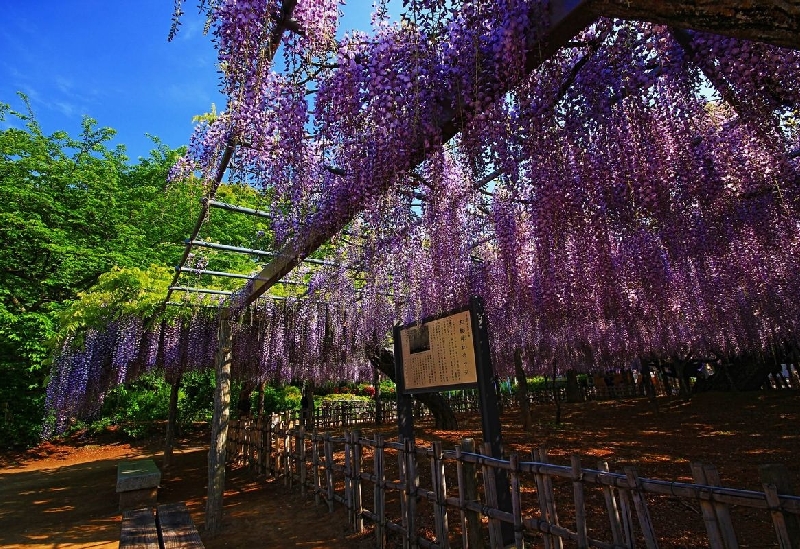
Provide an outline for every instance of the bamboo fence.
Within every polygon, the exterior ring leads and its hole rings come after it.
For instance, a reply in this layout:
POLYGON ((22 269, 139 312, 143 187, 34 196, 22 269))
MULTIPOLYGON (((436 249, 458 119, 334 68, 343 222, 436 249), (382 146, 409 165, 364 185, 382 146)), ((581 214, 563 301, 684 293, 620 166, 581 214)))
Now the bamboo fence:
POLYGON ((587 468, 576 454, 567 466, 551 463, 545 449, 534 449, 528 457, 513 453, 507 460, 488 457, 489 447, 480 452, 470 438, 448 450, 438 441, 425 448, 410 440, 388 441, 379 433, 368 439, 357 430, 345 431, 343 436, 306 431, 287 416, 252 421, 244 420, 230 422, 227 452, 229 462, 244 463, 261 474, 273 476, 324 503, 332 513, 336 504, 345 506, 354 533, 373 529, 376 548, 385 548, 390 539, 405 548, 488 548, 538 546, 551 549, 595 547, 601 549, 646 547, 657 549, 664 526, 655 524, 649 509, 660 497, 697 510, 695 536, 702 537, 690 545, 718 549, 737 549, 739 545, 732 512, 760 513, 766 529, 771 521, 778 548, 799 547, 798 523, 800 497, 779 493, 779 480, 763 484, 763 492, 722 487, 715 466, 692 462, 693 483, 665 481, 640 477, 635 466, 612 473, 602 460, 595 469, 587 468), (506 475, 511 497, 511 508, 499 508, 496 476, 506 475))

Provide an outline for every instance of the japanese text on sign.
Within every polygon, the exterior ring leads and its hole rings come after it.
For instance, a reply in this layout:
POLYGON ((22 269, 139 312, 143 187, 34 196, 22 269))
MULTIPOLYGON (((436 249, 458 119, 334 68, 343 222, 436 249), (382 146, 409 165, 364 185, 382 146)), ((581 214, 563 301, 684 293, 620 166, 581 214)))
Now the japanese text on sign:
POLYGON ((470 314, 468 310, 443 318, 427 322, 421 325, 405 328, 400 331, 405 391, 477 383, 476 363, 470 314))

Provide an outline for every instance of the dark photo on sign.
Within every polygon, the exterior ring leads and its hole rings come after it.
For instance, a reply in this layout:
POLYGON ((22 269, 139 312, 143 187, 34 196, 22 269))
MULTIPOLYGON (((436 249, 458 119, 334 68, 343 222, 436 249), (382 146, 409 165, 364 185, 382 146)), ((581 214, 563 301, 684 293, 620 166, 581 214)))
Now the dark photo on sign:
POLYGON ((408 334, 409 340, 410 354, 415 354, 431 350, 430 349, 430 344, 429 329, 427 324, 423 324, 422 326, 409 329, 408 334))

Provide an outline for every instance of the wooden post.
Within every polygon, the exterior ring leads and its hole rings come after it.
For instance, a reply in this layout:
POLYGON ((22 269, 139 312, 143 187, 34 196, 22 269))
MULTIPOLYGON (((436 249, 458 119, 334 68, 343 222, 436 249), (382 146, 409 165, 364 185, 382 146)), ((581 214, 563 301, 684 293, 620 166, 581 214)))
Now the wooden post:
POLYGON ((326 474, 327 494, 327 502, 330 514, 334 511, 334 482, 333 459, 333 444, 331 438, 330 433, 326 432, 324 436, 325 469, 326 474))
MULTIPOLYGON (((700 504, 708 536, 711 549, 724 549, 724 547, 713 504, 708 499, 701 499, 700 504)), ((707 485, 706 478, 702 463, 696 462, 690 463, 694 484, 707 485)))
POLYGON ((467 438, 462 439, 461 446, 456 446, 458 482, 459 484, 459 501, 461 508, 462 538, 464 549, 483 549, 483 539, 480 532, 481 517, 479 512, 464 509, 466 502, 476 502, 478 498, 476 468, 474 464, 465 462, 461 459, 462 453, 475 453, 475 444, 474 439, 467 438))
POLYGON ((524 548, 521 502, 521 488, 519 474, 519 457, 516 453, 511 455, 509 459, 511 468, 511 487, 512 509, 514 524, 515 548, 520 549, 524 548))
POLYGON ((319 505, 320 503, 321 482, 319 470, 320 461, 319 456, 319 436, 315 428, 311 439, 312 443, 312 472, 315 504, 319 505))
MULTIPOLYGON (((604 485, 603 490, 604 497, 609 517, 610 525, 612 533, 612 537, 614 545, 623 545, 624 541, 623 542, 622 528, 620 520, 620 514, 616 499, 613 490, 610 486, 604 485)), ((598 469, 602 472, 609 473, 609 467, 607 462, 602 460, 598 462, 598 469)))
POLYGON ((284 413, 284 418, 282 435, 283 439, 283 445, 281 455, 284 479, 283 478, 284 486, 289 486, 291 480, 291 466, 290 461, 291 455, 290 451, 291 439, 289 430, 291 422, 290 413, 288 411, 284 413))
POLYGON ((165 446, 162 467, 165 472, 169 469, 172 460, 177 420, 179 388, 181 379, 180 373, 177 378, 171 383, 170 390, 170 395, 167 426, 166 429, 165 446))
POLYGON ((353 469, 352 473, 353 481, 354 526, 357 533, 363 532, 364 527, 362 497, 362 483, 361 479, 362 457, 361 432, 355 429, 351 434, 352 438, 353 452, 353 469))
MULTIPOLYGON (((498 509, 498 498, 496 476, 496 472, 494 467, 484 464, 483 471, 485 502, 486 506, 491 509, 498 509)), ((492 549, 501 548, 505 546, 501 524, 499 520, 490 516, 489 519, 489 528, 490 545, 492 549)), ((491 443, 485 442, 483 446, 483 452, 486 456, 491 454, 491 443)))
POLYGON ((418 547, 418 542, 416 528, 417 498, 419 483, 419 479, 416 461, 416 448, 414 439, 405 439, 404 455, 406 462, 405 470, 406 476, 406 520, 404 521, 406 526, 406 534, 410 547, 414 548, 418 547))
POLYGON ((624 537, 624 546, 634 549, 635 545, 635 538, 632 515, 632 508, 628 491, 623 489, 619 489, 620 509, 620 513, 622 521, 622 529, 624 537))
POLYGON ((759 466, 759 473, 761 481, 764 485, 765 495, 772 514, 773 522, 781 547, 791 547, 796 549, 800 548, 800 522, 797 515, 783 512, 780 508, 780 502, 779 495, 794 495, 787 468, 782 464, 766 464, 759 466))
POLYGON ((224 314, 219 323, 218 349, 215 358, 216 380, 211 440, 208 463, 208 494, 205 513, 205 529, 210 535, 215 535, 221 526, 222 518, 225 475, 226 442, 230 409, 230 398, 232 347, 230 320, 224 314))
POLYGON ((374 471, 375 475, 374 496, 374 510, 377 520, 375 525, 376 543, 377 549, 384 549, 386 544, 386 536, 385 489, 385 468, 384 463, 385 451, 384 440, 382 434, 376 432, 374 443, 374 471))
POLYGON ((351 527, 355 528, 354 508, 353 481, 352 471, 353 467, 353 457, 352 434, 349 430, 344 433, 345 442, 344 445, 344 480, 345 500, 348 513, 348 521, 351 527))
POLYGON ((307 476, 306 457, 305 428, 302 424, 298 431, 296 447, 298 451, 299 480, 301 488, 301 494, 305 495, 306 491, 307 476))
POLYGON ((447 507, 446 502, 447 494, 442 445, 442 441, 434 441, 432 445, 431 470, 431 477, 435 494, 434 513, 437 541, 438 545, 441 549, 445 549, 449 548, 447 507))
POLYGON ((658 549, 656 536, 645 500, 641 492, 641 482, 638 477, 636 467, 629 466, 623 469, 627 478, 640 526, 648 549, 658 549))
MULTIPOLYGON (((537 485, 542 513, 546 521, 553 525, 558 525, 557 508, 553 488, 552 479, 547 474, 542 474, 537 476, 537 485)), ((548 537, 550 549, 563 549, 563 541, 561 537, 552 534, 544 535, 545 541, 545 547, 548 548, 548 537)), ((542 447, 538 450, 534 450, 534 461, 544 464, 549 463, 546 449, 542 447)))
POLYGON ((582 476, 581 462, 579 456, 573 454, 571 457, 571 462, 573 486, 574 499, 576 518, 576 526, 578 538, 578 545, 579 549, 583 549, 588 548, 588 533, 586 521, 586 515, 584 491, 582 476))
MULTIPOLYGON (((738 543, 731 518, 728 505, 721 502, 714 502, 714 508, 718 524, 726 549, 738 549, 738 543)), ((707 484, 711 486, 721 486, 719 474, 715 466, 709 464, 702 467, 704 471, 707 484)))

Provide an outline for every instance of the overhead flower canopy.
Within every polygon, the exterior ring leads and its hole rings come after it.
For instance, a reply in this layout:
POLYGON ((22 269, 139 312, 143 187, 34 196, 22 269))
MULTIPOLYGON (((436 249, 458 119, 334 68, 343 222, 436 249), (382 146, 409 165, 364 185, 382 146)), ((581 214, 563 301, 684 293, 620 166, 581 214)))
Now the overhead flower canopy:
POLYGON ((529 371, 621 365, 637 357, 693 352, 729 355, 797 341, 800 304, 800 131, 800 52, 774 45, 645 22, 600 18, 585 27, 555 13, 563 3, 515 0, 484 2, 406 1, 398 20, 390 3, 378 2, 369 32, 340 32, 339 1, 220 0, 209 7, 228 106, 222 114, 198 127, 185 158, 172 170, 175 180, 198 173, 207 183, 211 199, 222 177, 256 186, 267 196, 277 259, 224 304, 242 319, 234 331, 234 364, 252 378, 353 378, 365 374, 364 345, 385 345, 395 322, 408 322, 465 305, 470 295, 482 295, 489 313, 494 367, 503 375, 512 372, 514 351, 522 348, 530 359, 529 371), (298 264, 291 277, 308 285, 301 299, 276 300, 261 294, 298 264), (326 261, 299 263, 324 244, 326 261))

